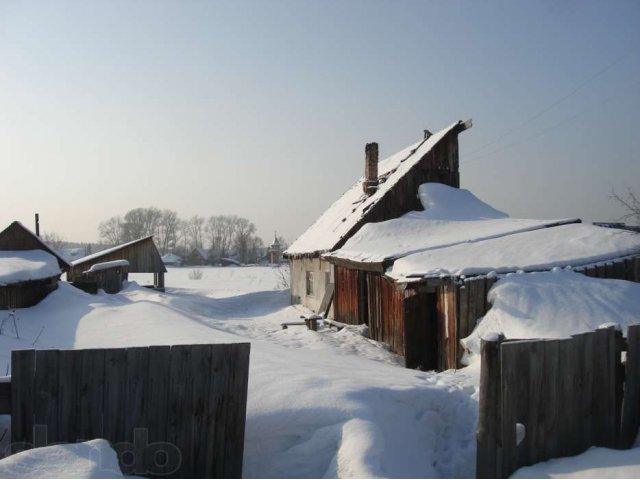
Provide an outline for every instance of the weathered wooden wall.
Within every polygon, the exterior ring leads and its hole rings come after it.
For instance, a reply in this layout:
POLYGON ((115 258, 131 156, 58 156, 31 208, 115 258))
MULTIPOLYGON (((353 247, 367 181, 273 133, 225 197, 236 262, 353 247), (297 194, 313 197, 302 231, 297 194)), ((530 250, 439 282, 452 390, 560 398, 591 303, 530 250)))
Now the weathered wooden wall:
POLYGON ((594 445, 612 448, 630 448, 634 442, 638 431, 640 412, 640 325, 629 327, 626 364, 621 364, 621 352, 625 350, 621 333, 613 328, 603 329, 558 340, 506 341, 483 341, 477 457, 477 478, 507 478, 518 468, 554 458, 579 454, 594 445), (521 441, 517 441, 517 423, 525 436, 521 441))
POLYGON ((0 310, 4 310, 16 308, 23 308, 30 307, 37 304, 51 292, 57 288, 58 280, 58 276, 45 279, 23 282, 0 286, 0 310))
POLYGON ((368 323, 368 319, 366 313, 363 308, 364 303, 363 299, 366 299, 366 290, 362 290, 362 279, 365 273, 360 271, 343 267, 335 266, 334 271, 335 278, 334 319, 340 322, 352 325, 357 325, 363 323, 368 323))
MULTIPOLYGON (((328 284, 333 282, 333 267, 331 263, 319 257, 313 258, 296 258, 290 260, 290 282, 291 304, 301 304, 317 313, 321 304, 328 284), (314 292, 311 296, 306 294, 306 271, 314 272, 315 279, 314 286, 314 292)), ((335 300, 329 311, 328 318, 335 318, 334 311, 335 300)))
POLYGON ((365 299, 367 303, 369 335, 372 339, 388 344, 393 352, 405 356, 405 324, 404 319, 405 313, 404 292, 396 289, 393 283, 386 279, 381 274, 370 272, 361 272, 366 278, 365 299))
POLYGON ((336 246, 335 250, 341 247, 366 223, 385 221, 397 218, 410 211, 424 210, 417 195, 419 185, 429 182, 436 182, 459 188, 459 171, 458 130, 454 129, 438 142, 431 151, 418 162, 384 195, 342 239, 336 246))
POLYGON ((18 350, 12 352, 11 403, 12 452, 58 442, 71 443, 84 439, 104 438, 110 441, 118 456, 124 474, 177 478, 241 478, 242 470, 249 358, 249 344, 229 344, 225 345, 187 345, 110 349, 76 350, 18 350))
POLYGON ((154 243, 152 236, 123 247, 109 253, 101 254, 99 252, 88 260, 73 265, 67 276, 68 281, 73 281, 85 271, 95 264, 124 259, 129 262, 129 272, 134 273, 166 273, 166 268, 154 243))

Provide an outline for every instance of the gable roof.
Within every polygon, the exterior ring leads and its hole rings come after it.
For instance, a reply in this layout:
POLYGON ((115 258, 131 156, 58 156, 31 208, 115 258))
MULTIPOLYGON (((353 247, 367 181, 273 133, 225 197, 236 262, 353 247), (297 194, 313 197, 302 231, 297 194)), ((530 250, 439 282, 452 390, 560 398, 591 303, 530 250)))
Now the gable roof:
POLYGON ((364 194, 362 186, 365 177, 362 177, 346 192, 336 201, 285 251, 285 255, 290 256, 319 254, 333 250, 340 242, 365 216, 368 211, 377 203, 426 155, 450 132, 455 129, 468 126, 462 122, 456 122, 421 141, 416 143, 385 159, 378 164, 379 184, 376 191, 370 195, 364 194))
POLYGON ((54 256, 57 261, 59 266, 62 271, 67 271, 71 269, 71 265, 61 256, 40 239, 40 238, 18 221, 14 221, 0 233, 0 250, 42 250, 54 256))

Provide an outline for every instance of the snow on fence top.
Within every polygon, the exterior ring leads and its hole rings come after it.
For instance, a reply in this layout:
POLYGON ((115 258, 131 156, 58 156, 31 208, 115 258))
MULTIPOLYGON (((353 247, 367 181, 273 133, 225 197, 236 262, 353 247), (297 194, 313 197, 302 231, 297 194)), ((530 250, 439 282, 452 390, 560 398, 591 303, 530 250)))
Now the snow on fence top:
POLYGON ((412 145, 378 163, 379 178, 380 182, 374 194, 368 195, 363 192, 362 184, 365 177, 361 178, 335 202, 284 252, 288 255, 299 255, 328 252, 334 248, 338 243, 363 217, 368 210, 375 204, 418 162, 448 133, 461 123, 456 122, 431 136, 427 139, 412 145))
POLYGON ((0 251, 0 285, 4 285, 33 280, 39 280, 59 275, 62 273, 59 267, 58 260, 52 255, 42 250, 25 250, 15 251, 8 250, 4 251, 0 251))
POLYGON ((480 200, 468 190, 455 188, 436 183, 426 183, 419 187, 418 195, 425 210, 410 212, 399 218, 377 223, 366 224, 340 249, 328 255, 332 258, 363 262, 377 263, 424 251, 431 250, 508 235, 515 233, 539 229, 554 225, 579 221, 575 219, 553 220, 518 219, 509 218, 508 215, 493 208, 480 200))
POLYGON ((82 273, 91 273, 108 269, 118 267, 129 266, 129 261, 124 259, 120 260, 117 260, 99 263, 94 264, 87 270, 82 273))
POLYGON ((519 270, 528 271, 550 270, 555 267, 583 266, 632 255, 640 254, 640 235, 627 231, 600 227, 588 224, 569 224, 508 235, 501 237, 426 251, 401 258, 396 261, 386 275, 397 281, 408 281, 428 277, 472 275, 486 274, 492 271, 498 273, 514 272, 519 270))
POLYGON ((542 272, 523 275, 510 275, 498 281, 489 291, 488 298, 493 306, 484 317, 470 336, 461 341, 472 353, 479 353, 481 339, 486 332, 502 332, 506 338, 526 339, 535 338, 567 338, 572 335, 595 330, 604 322, 615 322, 626 330, 627 326, 638 322, 640 318, 640 284, 621 280, 591 278, 575 272, 563 270, 558 270, 551 272, 542 272))

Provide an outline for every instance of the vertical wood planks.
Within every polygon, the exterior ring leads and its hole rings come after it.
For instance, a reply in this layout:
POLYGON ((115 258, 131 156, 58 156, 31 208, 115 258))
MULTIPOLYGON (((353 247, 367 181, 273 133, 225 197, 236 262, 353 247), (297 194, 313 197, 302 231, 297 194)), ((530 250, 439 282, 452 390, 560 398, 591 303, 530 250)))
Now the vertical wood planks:
POLYGON ((96 438, 107 438, 116 450, 123 473, 162 477, 210 477, 239 478, 242 474, 242 466, 248 381, 249 344, 193 345, 67 351, 49 350, 25 350, 12 352, 12 425, 13 451, 40 446, 55 442, 73 442, 96 438))
POLYGON ((34 386, 35 354, 35 350, 14 350, 12 353, 12 417, 11 426, 12 438, 12 453, 17 453, 32 447, 33 442, 34 398, 34 386))
POLYGON ((626 372, 624 395, 622 410, 621 428, 619 446, 621 448, 629 448, 634 444, 640 423, 640 325, 633 325, 628 327, 627 341, 628 345, 625 368, 626 372))
POLYGON ((500 336, 494 341, 481 340, 481 365, 479 414, 477 431, 476 478, 501 478, 501 464, 500 459, 502 443, 502 419, 500 345, 505 337, 500 336))

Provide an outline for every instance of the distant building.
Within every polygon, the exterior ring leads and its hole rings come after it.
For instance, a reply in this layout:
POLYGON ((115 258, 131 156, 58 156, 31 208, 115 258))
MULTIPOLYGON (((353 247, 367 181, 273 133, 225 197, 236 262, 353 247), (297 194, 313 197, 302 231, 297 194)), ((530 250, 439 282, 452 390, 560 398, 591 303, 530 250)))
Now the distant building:
POLYGON ((68 262, 47 245, 36 235, 19 222, 15 221, 0 234, 0 309, 8 309, 29 307, 38 303, 57 287, 61 274, 71 268, 68 262))
POLYGON ((192 250, 190 254, 186 257, 185 262, 188 265, 209 265, 213 263, 211 256, 209 251, 203 248, 197 247, 192 250))
POLYGON ((172 253, 168 253, 163 256, 162 255, 162 260, 165 265, 172 266, 182 266, 183 262, 183 261, 182 257, 172 253))
POLYGON ((273 264, 278 264, 282 259, 283 250, 282 252, 282 246, 278 238, 276 233, 274 236, 274 240, 271 245, 267 249, 267 253, 268 263, 273 264))

